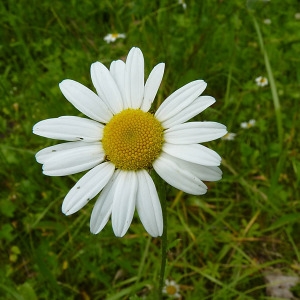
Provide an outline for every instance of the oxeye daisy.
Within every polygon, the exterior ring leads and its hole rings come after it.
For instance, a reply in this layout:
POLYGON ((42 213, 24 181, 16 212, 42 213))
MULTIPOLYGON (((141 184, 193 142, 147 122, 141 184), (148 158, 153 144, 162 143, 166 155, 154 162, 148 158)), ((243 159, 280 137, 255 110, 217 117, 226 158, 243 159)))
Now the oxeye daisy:
POLYGON ((263 20, 264 24, 269 25, 272 23, 271 19, 265 19, 263 20))
POLYGON ((121 38, 125 39, 123 38, 126 38, 126 35, 123 33, 111 33, 107 34, 104 38, 104 40, 108 43, 114 42, 118 39, 121 38))
POLYGON ((256 123, 256 120, 252 119, 247 122, 243 122, 240 124, 241 128, 246 129, 248 129, 254 127, 256 123))
POLYGON ((228 132, 228 133, 224 135, 221 139, 223 140, 227 140, 231 141, 235 139, 236 133, 228 132))
POLYGON ((123 237, 130 226, 136 208, 141 221, 149 234, 154 237, 162 236, 163 222, 161 206, 155 186, 149 174, 152 168, 169 184, 185 192, 195 195, 206 194, 207 188, 202 180, 215 181, 220 179, 222 173, 219 167, 221 158, 216 152, 199 144, 222 137, 227 131, 224 125, 214 122, 186 122, 214 103, 215 99, 209 96, 200 96, 207 84, 202 80, 197 80, 187 84, 172 94, 165 100, 154 114, 149 112, 162 79, 165 65, 160 63, 154 67, 144 84, 144 58, 140 49, 134 47, 130 51, 125 62, 118 60, 112 62, 109 69, 99 62, 91 64, 91 78, 97 94, 78 82, 68 79, 61 82, 59 86, 64 96, 81 112, 88 117, 64 116, 40 121, 33 128, 33 133, 44 137, 68 141, 63 143, 43 149, 36 154, 37 161, 43 165, 43 174, 51 176, 63 176, 89 170, 68 193, 63 201, 62 210, 64 214, 69 215, 78 211, 94 197, 99 194, 93 209, 90 221, 91 232, 95 234, 99 233, 111 217, 113 230, 116 236, 123 237))
POLYGON ((187 7, 187 5, 184 0, 178 0, 178 4, 182 5, 182 8, 185 10, 187 7))
POLYGON ((260 76, 256 78, 255 81, 258 86, 263 87, 267 85, 268 85, 268 79, 266 77, 260 76))
POLYGON ((170 280, 166 279, 165 282, 165 286, 163 288, 163 294, 164 294, 171 298, 175 298, 177 299, 181 298, 180 291, 180 287, 174 280, 170 280))

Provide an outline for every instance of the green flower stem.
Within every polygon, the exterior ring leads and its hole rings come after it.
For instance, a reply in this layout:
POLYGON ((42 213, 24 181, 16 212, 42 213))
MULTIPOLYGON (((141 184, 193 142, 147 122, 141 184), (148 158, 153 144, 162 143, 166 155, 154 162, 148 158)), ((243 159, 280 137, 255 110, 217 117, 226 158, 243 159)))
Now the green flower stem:
POLYGON ((166 265, 167 257, 167 243, 168 245, 167 238, 167 215, 166 202, 166 198, 162 199, 161 200, 162 209, 163 217, 163 234, 161 238, 161 265, 159 281, 159 299, 163 298, 162 297, 162 291, 164 284, 165 269, 166 265))
POLYGON ((159 198, 161 203, 163 218, 163 233, 161 239, 161 263, 159 279, 158 292, 157 291, 158 296, 158 300, 162 299, 162 291, 164 284, 165 271, 167 258, 167 242, 168 244, 167 237, 167 213, 166 196, 166 192, 165 183, 157 174, 153 169, 153 173, 151 174, 156 186, 159 198))
POLYGON ((283 130, 282 123, 281 108, 279 98, 276 87, 276 85, 271 66, 269 59, 268 54, 265 48, 263 39, 258 22, 253 14, 251 14, 256 32, 258 37, 258 39, 262 52, 264 56, 265 65, 269 80, 272 96, 276 117, 277 126, 279 143, 280 147, 282 147, 283 139, 283 130))

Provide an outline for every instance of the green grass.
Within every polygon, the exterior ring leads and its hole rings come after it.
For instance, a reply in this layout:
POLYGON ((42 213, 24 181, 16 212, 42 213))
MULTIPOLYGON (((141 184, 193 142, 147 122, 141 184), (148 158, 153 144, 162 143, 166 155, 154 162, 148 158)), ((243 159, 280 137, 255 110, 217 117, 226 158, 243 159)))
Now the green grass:
POLYGON ((217 103, 195 119, 216 121, 225 124, 230 132, 238 133, 234 141, 219 140, 205 144, 222 155, 223 179, 216 183, 208 183, 209 190, 206 195, 199 197, 187 195, 171 187, 167 188, 168 237, 169 243, 166 277, 175 280, 181 287, 182 299, 273 299, 266 294, 263 272, 274 268, 285 274, 298 274, 300 270, 299 212, 300 156, 299 152, 300 86, 300 21, 293 16, 300 10, 297 0, 275 1, 222 1, 218 0, 188 1, 186 11, 175 0, 151 1, 76 1, 25 1, 7 0, 0 3, 0 166, 0 299, 32 300, 37 299, 154 299, 160 271, 160 240, 148 237, 137 216, 124 239, 115 238, 109 223, 99 235, 90 235, 89 224, 92 202, 70 218, 61 213, 62 200, 74 183, 82 174, 61 178, 44 176, 34 156, 37 151, 56 142, 32 135, 32 126, 40 120, 63 115, 78 115, 77 111, 65 100, 57 84, 68 77, 92 88, 89 71, 91 63, 98 60, 108 65, 111 60, 125 57, 132 45, 140 47, 144 53, 147 75, 155 64, 162 61, 166 63, 165 75, 157 97, 158 104, 172 92, 192 80, 203 79, 209 84, 204 94, 215 96, 217 103), (102 38, 109 32, 124 32, 128 37, 107 45, 102 38), (255 78, 261 75, 269 78, 269 85, 262 88, 255 85, 255 78), (240 122, 256 119, 256 126, 246 130, 240 129, 240 122), (269 26, 262 21, 267 18, 273 21, 269 26))

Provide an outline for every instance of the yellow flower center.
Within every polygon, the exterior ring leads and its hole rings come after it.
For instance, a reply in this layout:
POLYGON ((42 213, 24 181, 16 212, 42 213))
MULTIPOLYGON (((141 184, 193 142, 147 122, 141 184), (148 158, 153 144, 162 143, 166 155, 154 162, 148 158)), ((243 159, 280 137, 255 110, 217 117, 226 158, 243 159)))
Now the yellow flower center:
POLYGON ((161 123, 151 114, 138 109, 126 109, 114 116, 104 128, 102 142, 107 160, 111 161, 117 168, 125 170, 136 170, 150 168, 154 160, 157 158, 161 151, 163 143, 163 129, 161 123))
POLYGON ((173 285, 168 285, 166 288, 166 293, 169 295, 175 295, 177 291, 177 288, 173 285))

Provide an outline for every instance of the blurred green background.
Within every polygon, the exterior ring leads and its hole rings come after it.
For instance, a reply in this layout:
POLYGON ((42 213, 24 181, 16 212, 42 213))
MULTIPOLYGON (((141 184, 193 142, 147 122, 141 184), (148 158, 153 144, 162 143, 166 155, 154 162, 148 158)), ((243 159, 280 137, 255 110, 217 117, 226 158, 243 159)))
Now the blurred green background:
MULTIPOLYGON (((57 142, 32 135, 32 126, 40 120, 63 115, 80 115, 63 97, 57 84, 68 77, 93 89, 89 72, 90 64, 98 60, 108 66, 112 60, 124 59, 132 46, 139 46, 145 55, 146 77, 157 62, 166 62, 166 70, 157 98, 159 103, 175 90, 192 80, 203 79, 209 84, 204 94, 214 96, 218 102, 194 119, 215 121, 225 124, 229 131, 236 134, 234 140, 222 139, 204 144, 222 155, 223 179, 216 183, 208 183, 209 191, 205 196, 190 196, 168 186, 169 247, 166 277, 175 280, 180 286, 182 299, 277 299, 266 293, 265 271, 298 276, 300 270, 299 209, 300 162, 299 158, 300 42, 300 2, 296 0, 275 1, 249 0, 224 0, 186 1, 186 7, 175 0, 151 1, 78 0, 64 1, 5 0, 0 2, 0 177, 0 299, 32 300, 37 299, 155 299, 154 293, 160 268, 160 239, 149 238, 137 216, 125 237, 120 239, 114 236, 109 223, 99 235, 92 235, 89 230, 89 219, 93 202, 68 218, 61 213, 62 199, 82 174, 61 178, 44 176, 34 156, 38 150, 57 142), (125 33, 127 37, 108 44, 103 39, 109 33, 125 33), (267 77, 269 84, 260 88, 254 81, 259 76, 267 77), (255 126, 244 130, 240 124, 251 119, 256 120, 255 126)), ((293 286, 293 294, 299 296, 299 286, 293 286)))

